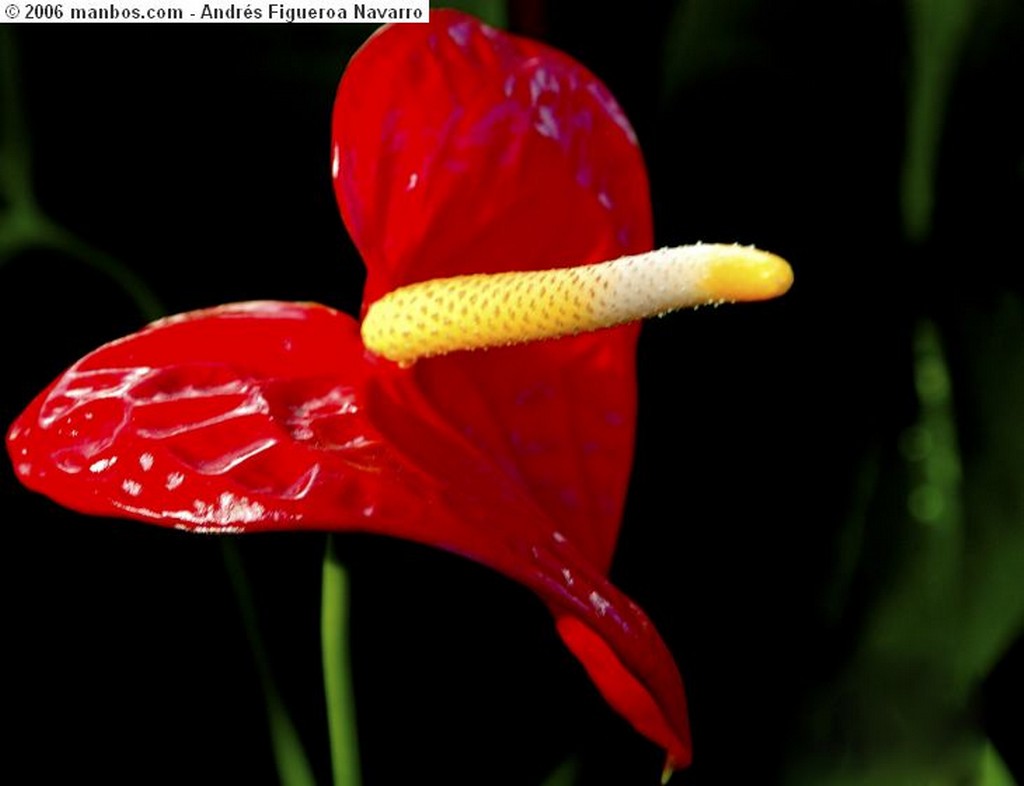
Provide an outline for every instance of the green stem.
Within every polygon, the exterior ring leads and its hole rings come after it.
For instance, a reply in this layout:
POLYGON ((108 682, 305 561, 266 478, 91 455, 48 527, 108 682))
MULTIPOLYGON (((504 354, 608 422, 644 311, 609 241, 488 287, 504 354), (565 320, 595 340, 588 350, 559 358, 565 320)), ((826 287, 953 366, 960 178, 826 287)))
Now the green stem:
POLYGON ((145 319, 152 322, 166 312, 157 296, 145 281, 132 270, 110 255, 99 250, 50 219, 40 208, 36 200, 32 184, 32 153, 29 134, 24 120, 19 89, 18 65, 14 39, 8 29, 0 27, 0 103, 7 108, 0 123, 0 266, 28 248, 48 248, 67 254, 110 279, 136 304, 145 319))
MULTIPOLYGON (((0 267, 19 253, 29 248, 48 248, 65 254, 105 276, 122 290, 149 322, 167 313, 158 297, 145 280, 113 256, 98 249, 52 220, 39 208, 32 185, 30 136, 24 120, 19 91, 18 66, 13 36, 7 28, 0 27, 0 102, 6 110, 0 119, 0 267)), ((263 691, 273 753, 281 783, 285 786, 315 786, 315 780, 293 722, 283 704, 272 675, 266 649, 259 630, 255 608, 239 555, 234 544, 226 540, 222 542, 224 561, 240 610, 263 691)))
POLYGON ((16 48, 13 34, 9 27, 0 26, 0 104, 6 107, 0 126, 0 207, 5 200, 11 207, 16 205, 28 210, 35 210, 35 203, 31 180, 29 136, 21 110, 20 84, 16 48))
POLYGON ((77 236, 61 227, 51 226, 44 236, 52 247, 64 251, 111 280, 131 299, 145 319, 151 322, 166 314, 166 310, 158 297, 145 281, 130 268, 112 256, 92 246, 77 236))
POLYGON ((256 666, 264 695, 273 755, 282 786, 315 786, 315 780, 296 729, 282 701, 273 678, 265 645, 260 632, 253 600, 236 545, 228 539, 222 539, 223 558, 240 610, 244 626, 256 666))
POLYGON ((360 767, 348 646, 348 581, 346 572, 336 556, 333 537, 329 535, 323 565, 322 587, 321 638, 333 782, 334 786, 360 786, 360 767))

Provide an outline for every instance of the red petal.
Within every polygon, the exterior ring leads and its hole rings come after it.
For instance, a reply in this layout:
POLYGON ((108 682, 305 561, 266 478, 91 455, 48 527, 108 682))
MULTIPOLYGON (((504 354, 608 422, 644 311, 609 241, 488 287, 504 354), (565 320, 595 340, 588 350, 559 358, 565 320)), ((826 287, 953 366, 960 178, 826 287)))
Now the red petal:
POLYGON ((367 304, 397 286, 420 280, 457 274, 578 264, 651 247, 651 226, 648 187, 640 150, 625 116, 603 84, 572 58, 537 42, 507 35, 457 11, 437 10, 428 25, 396 25, 381 29, 352 57, 339 86, 333 117, 334 184, 345 222, 368 266, 367 304))
MULTIPOLYGON (((457 419, 431 413, 431 407, 409 376, 418 381, 420 367, 428 367, 433 361, 425 361, 410 372, 385 364, 366 382, 369 415, 389 444, 407 460, 411 471, 431 476, 436 494, 430 514, 423 523, 407 521, 402 535, 453 550, 489 566, 534 590, 552 610, 562 639, 581 662, 602 694, 638 731, 666 749, 673 767, 689 765, 691 748, 685 695, 682 682, 670 652, 643 611, 607 581, 601 566, 595 565, 567 534, 562 518, 552 518, 537 491, 524 483, 513 451, 488 452, 480 447, 480 434, 465 432, 457 419)), ((460 401, 483 423, 489 423, 482 415, 490 402, 465 389, 456 364, 447 383, 466 395, 460 401)), ((574 443, 563 429, 550 436, 563 452, 571 452, 574 443)), ((594 499, 600 499, 599 489, 591 489, 594 499)))
POLYGON ((434 359, 415 364, 392 388, 372 397, 373 418, 388 435, 391 442, 422 467, 436 471, 455 454, 403 433, 396 426, 395 410, 432 411, 479 459, 501 469, 502 476, 529 498, 547 523, 547 536, 556 528, 598 571, 606 572, 612 557, 630 471, 635 432, 635 374, 631 335, 628 351, 621 351, 622 336, 608 336, 604 343, 590 337, 434 359))
POLYGON ((73 509, 95 514, 120 515, 191 529, 234 530, 359 526, 368 518, 400 517, 422 502, 386 488, 382 470, 392 470, 390 455, 363 414, 360 398, 365 364, 357 326, 350 317, 317 305, 264 302, 229 305, 159 321, 138 333, 102 347, 79 361, 33 402, 8 432, 8 449, 22 482, 73 509))
MULTIPOLYGON (((339 88, 334 115, 334 184, 345 221, 369 268, 365 305, 396 286, 423 279, 467 273, 583 264, 649 249, 652 239, 647 179, 633 132, 606 89, 580 65, 548 47, 497 32, 458 12, 434 11, 430 25, 383 28, 353 58, 339 88)), ((612 557, 631 463, 635 418, 634 327, 554 342, 433 359, 391 376, 383 366, 372 382, 371 416, 393 447, 418 468, 439 480, 449 546, 533 588, 552 608, 561 635, 610 703, 644 734, 664 747, 675 765, 684 766, 691 758, 685 696, 673 658, 643 613, 602 577, 612 557)))
POLYGON ((263 302, 231 305, 170 318, 98 349, 74 365, 31 404, 8 432, 8 449, 21 481, 67 506, 90 514, 130 516, 168 526, 223 532, 315 527, 375 531, 446 548, 482 562, 533 589, 553 609, 559 631, 610 703, 682 765, 688 758, 689 745, 683 689, 669 653, 642 612, 613 588, 555 527, 521 480, 413 397, 403 371, 365 356, 352 319, 322 306, 263 302), (390 447, 391 432, 399 435, 411 462, 390 447), (401 409, 391 410, 395 385, 407 392, 401 409), (386 427, 384 436, 370 422, 376 415, 386 427))
MULTIPOLYGON (((345 221, 369 268, 366 304, 399 284, 462 273, 581 264, 648 249, 652 242, 648 185, 640 151, 626 119, 606 88, 580 64, 543 44, 506 35, 455 11, 433 11, 430 25, 398 25, 382 29, 352 58, 339 88, 334 114, 335 189, 345 221)), ((631 461, 635 415, 634 328, 629 327, 540 345, 451 357, 420 364, 415 374, 419 393, 461 432, 509 469, 595 565, 606 570, 615 544, 631 461)))
MULTIPOLYGON (((682 765, 690 758, 685 698, 672 658, 643 613, 602 578, 611 556, 630 464, 635 402, 632 327, 530 347, 433 360, 407 374, 364 354, 353 321, 324 307, 263 303, 224 307, 166 320, 82 359, 32 404, 7 435, 9 450, 23 482, 76 509, 220 531, 299 527, 359 528, 406 537, 464 553, 533 588, 553 610, 562 636, 612 705, 682 765)), ((346 221, 369 264, 368 302, 399 283, 460 272, 584 263, 648 248, 651 238, 646 178, 632 132, 604 88, 576 62, 539 44, 506 37, 456 12, 435 12, 433 25, 387 27, 357 55, 341 87, 335 114, 336 186, 346 221)))
POLYGON ((648 618, 640 608, 599 575, 589 574, 575 565, 564 544, 557 544, 551 556, 555 559, 564 582, 574 601, 571 607, 551 603, 558 631, 566 645, 580 661, 608 703, 627 719, 636 730, 664 748, 672 769, 684 768, 691 763, 692 751, 686 699, 681 679, 671 654, 648 618))

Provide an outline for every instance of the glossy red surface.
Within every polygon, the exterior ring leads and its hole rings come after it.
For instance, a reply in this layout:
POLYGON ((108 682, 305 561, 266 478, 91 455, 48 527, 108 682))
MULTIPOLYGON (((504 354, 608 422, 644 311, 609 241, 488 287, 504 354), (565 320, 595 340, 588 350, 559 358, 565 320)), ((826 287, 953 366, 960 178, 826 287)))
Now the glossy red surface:
MULTIPOLYGON (((690 741, 683 687, 671 655, 644 613, 607 581, 631 465, 635 417, 634 326, 557 341, 432 359, 404 370, 365 351, 353 318, 319 305, 263 302, 224 306, 165 319, 84 357, 38 397, 8 431, 8 450, 23 483, 80 512, 129 517, 192 530, 230 532, 308 528, 370 531, 405 537, 466 555, 532 588, 552 609, 561 635, 608 701, 641 732, 666 749, 675 767, 690 762, 690 741)), ((499 32, 457 12, 433 11, 431 24, 384 27, 353 57, 341 82, 334 111, 332 161, 335 189, 344 219, 368 267, 364 306, 395 286, 437 276, 588 263, 645 250, 653 244, 648 189, 642 157, 626 120, 606 89, 583 67, 551 48, 499 32)))

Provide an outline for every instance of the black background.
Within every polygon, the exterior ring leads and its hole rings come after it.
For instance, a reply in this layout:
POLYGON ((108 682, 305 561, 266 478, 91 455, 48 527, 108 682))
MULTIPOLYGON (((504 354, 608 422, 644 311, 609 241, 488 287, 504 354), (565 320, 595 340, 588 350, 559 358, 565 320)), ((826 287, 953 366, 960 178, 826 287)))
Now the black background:
MULTIPOLYGON (((988 4, 965 50, 953 89, 939 170, 936 230, 923 246, 904 242, 899 209, 908 61, 904 16, 897 2, 827 3, 750 3, 734 42, 669 91, 665 68, 675 3, 648 3, 607 15, 572 4, 514 4, 511 21, 576 56, 608 83, 637 129, 651 172, 658 244, 719 240, 755 243, 791 259, 798 283, 785 299, 770 304, 681 314, 647 325, 639 354, 641 405, 637 461, 613 580, 650 613, 679 661, 690 694, 697 760, 681 783, 777 782, 800 749, 801 716, 809 696, 840 673, 857 637, 878 565, 862 565, 840 622, 823 613, 865 460, 890 453, 898 435, 916 416, 909 337, 919 315, 953 327, 964 313, 988 315, 1006 292, 1021 294, 1019 232, 1024 203, 1024 128, 1011 106, 1021 98, 1022 6, 988 4)), ((171 312, 256 298, 314 300, 357 312, 363 271, 335 209, 329 178, 329 124, 335 86, 347 59, 372 28, 357 26, 58 26, 13 28, 22 116, 31 134, 34 191, 47 215, 141 274, 171 312)), ((83 519, 25 491, 4 471, 0 483, 3 535, 5 771, 33 773, 18 783, 91 776, 104 783, 275 783, 258 683, 217 541, 116 521, 83 519)), ((337 542, 353 584, 353 652, 365 783, 536 784, 569 754, 577 755, 583 783, 655 783, 661 755, 607 708, 559 641, 542 606, 526 590, 457 557, 388 539, 345 535, 337 542)), ((82 354, 144 322, 130 298, 71 255, 26 248, 0 270, 0 422, 9 423, 37 391, 82 354)), ((322 782, 328 780, 318 661, 320 534, 239 539, 277 675, 322 782)), ((979 695, 976 712, 1020 780, 1024 773, 1019 745, 1008 731, 1020 704, 1009 686, 1021 670, 1020 644, 979 695)))

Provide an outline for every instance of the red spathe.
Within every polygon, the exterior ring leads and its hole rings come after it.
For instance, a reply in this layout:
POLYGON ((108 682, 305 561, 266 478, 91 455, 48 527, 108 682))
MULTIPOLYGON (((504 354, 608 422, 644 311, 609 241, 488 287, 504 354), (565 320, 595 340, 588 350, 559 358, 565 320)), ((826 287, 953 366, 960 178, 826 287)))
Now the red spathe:
MULTIPOLYGON (((174 316, 98 349, 78 362, 37 398, 8 431, 8 450, 23 483, 69 507, 92 514, 123 516, 198 531, 237 532, 296 529, 357 530, 400 536, 464 554, 532 588, 550 607, 561 635, 611 705, 683 767, 691 758, 684 688, 671 655, 643 612, 605 578, 614 550, 631 464, 635 417, 635 325, 521 347, 448 355, 401 368, 366 351, 353 318, 319 305, 257 301, 174 316)), ((340 210, 369 270, 363 307, 399 285, 455 274, 586 264, 648 249, 653 245, 646 173, 634 134, 606 88, 578 63, 542 44, 506 35, 455 11, 433 11, 430 25, 399 25, 380 29, 351 60, 339 87, 333 122, 332 169, 340 210)))

